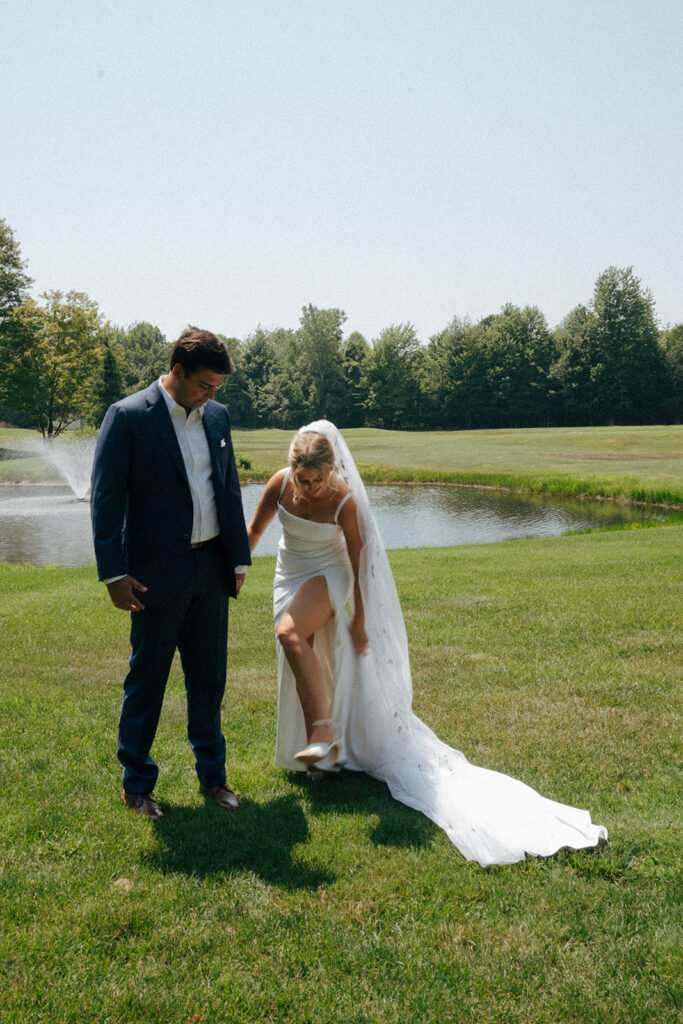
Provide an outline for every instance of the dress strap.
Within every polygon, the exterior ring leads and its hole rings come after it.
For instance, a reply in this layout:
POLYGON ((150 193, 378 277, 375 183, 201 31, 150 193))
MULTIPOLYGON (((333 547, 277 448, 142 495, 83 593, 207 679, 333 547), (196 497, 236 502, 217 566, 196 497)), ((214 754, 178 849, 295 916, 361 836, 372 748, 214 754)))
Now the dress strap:
POLYGON ((284 492, 286 485, 288 479, 290 474, 290 469, 288 468, 283 478, 282 484, 279 493, 278 497, 278 501, 280 500, 284 492))
POLYGON ((351 492, 349 490, 346 495, 342 499, 338 505, 336 509, 334 519, 334 523, 337 524, 340 512, 346 502, 351 496, 351 492))

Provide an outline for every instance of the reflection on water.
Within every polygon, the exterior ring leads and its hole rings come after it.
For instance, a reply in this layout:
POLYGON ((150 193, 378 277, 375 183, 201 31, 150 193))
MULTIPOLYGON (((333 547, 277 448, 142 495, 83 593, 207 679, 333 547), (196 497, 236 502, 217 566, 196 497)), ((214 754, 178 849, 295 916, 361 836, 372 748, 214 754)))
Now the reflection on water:
POLYGON ((410 487, 368 488, 368 494, 387 548, 458 545, 481 543, 522 537, 559 535, 568 531, 636 521, 654 517, 651 509, 645 510, 603 502, 567 500, 511 494, 493 489, 419 486, 410 487), (375 498, 376 490, 383 493, 375 498))
MULTIPOLYGON (((368 487, 369 498, 387 548, 460 545, 496 541, 519 537, 558 535, 571 530, 663 518, 662 511, 594 501, 577 501, 508 494, 502 491, 474 488, 422 486, 368 487)), ((0 560, 13 563, 28 562, 35 565, 56 564, 76 566, 94 562, 88 503, 76 500, 67 487, 0 486, 0 560)), ((267 530, 259 545, 257 554, 276 553, 280 530, 276 520, 267 530)), ((242 490, 246 520, 250 519, 262 490, 263 485, 249 485, 242 490)))

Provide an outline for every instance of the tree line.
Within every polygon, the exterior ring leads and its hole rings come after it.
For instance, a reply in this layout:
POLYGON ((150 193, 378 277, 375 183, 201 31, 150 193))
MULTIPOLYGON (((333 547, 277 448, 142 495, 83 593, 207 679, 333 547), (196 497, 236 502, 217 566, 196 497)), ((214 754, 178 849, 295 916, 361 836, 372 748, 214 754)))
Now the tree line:
MULTIPOLYGON (((591 301, 572 310, 553 331, 538 307, 506 305, 499 312, 475 321, 457 318, 423 344, 411 323, 388 326, 371 342, 356 331, 344 337, 345 311, 305 305, 297 329, 259 327, 244 339, 223 335, 235 365, 235 372, 225 380, 216 397, 228 405, 234 426, 248 428, 273 427, 291 429, 323 415, 343 427, 370 426, 391 429, 458 429, 680 422, 683 403, 683 324, 659 329, 652 295, 629 268, 610 267, 597 277, 591 301)), ((11 227, 0 219, 0 351, 4 369, 0 385, 0 420, 38 428, 49 438, 78 418, 98 426, 110 403, 150 383, 168 369, 170 345, 158 327, 143 321, 125 329, 106 323, 93 300, 78 292, 47 292, 36 301, 29 292, 31 282, 11 227)))

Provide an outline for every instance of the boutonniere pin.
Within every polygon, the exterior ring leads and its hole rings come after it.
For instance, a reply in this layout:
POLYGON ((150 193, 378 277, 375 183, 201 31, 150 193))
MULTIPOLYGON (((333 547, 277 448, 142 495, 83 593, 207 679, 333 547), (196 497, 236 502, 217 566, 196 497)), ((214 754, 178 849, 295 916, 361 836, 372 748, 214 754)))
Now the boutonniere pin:
POLYGON ((227 442, 225 438, 222 438, 220 442, 220 447, 222 448, 226 447, 227 442))

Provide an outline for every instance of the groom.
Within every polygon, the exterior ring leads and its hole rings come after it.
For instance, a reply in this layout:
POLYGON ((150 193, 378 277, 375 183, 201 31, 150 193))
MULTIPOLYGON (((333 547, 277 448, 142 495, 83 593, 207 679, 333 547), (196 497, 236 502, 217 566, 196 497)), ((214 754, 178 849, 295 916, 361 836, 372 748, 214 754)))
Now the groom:
POLYGON ((221 730, 220 709, 225 687, 227 656, 228 597, 238 595, 250 557, 227 408, 213 400, 217 388, 234 368, 224 343, 210 332, 191 327, 182 333, 172 350, 169 372, 147 388, 111 405, 102 423, 95 452, 91 490, 91 512, 98 573, 116 607, 131 612, 131 656, 125 681, 118 736, 118 756, 123 766, 123 799, 138 815, 154 819, 164 816, 152 795, 159 771, 150 754, 160 715, 165 688, 176 648, 180 651, 187 695, 187 729, 202 793, 226 810, 237 810, 240 802, 225 782, 225 741, 221 730))

